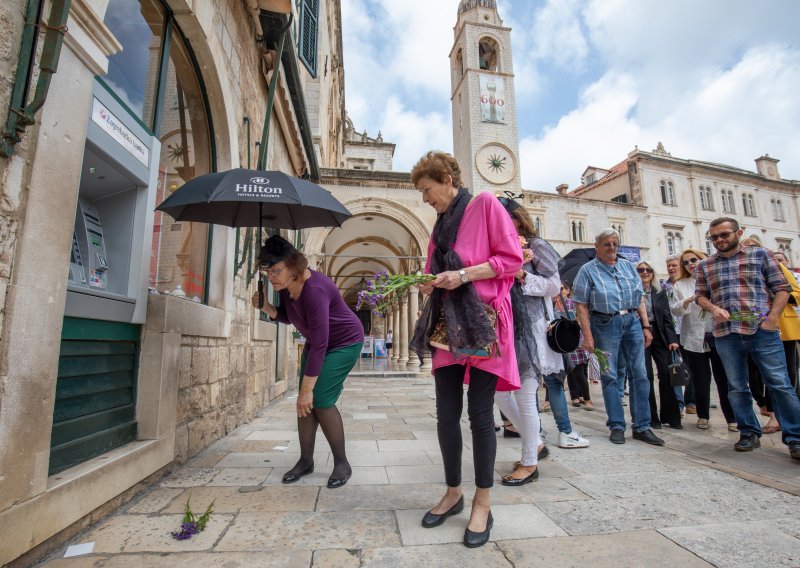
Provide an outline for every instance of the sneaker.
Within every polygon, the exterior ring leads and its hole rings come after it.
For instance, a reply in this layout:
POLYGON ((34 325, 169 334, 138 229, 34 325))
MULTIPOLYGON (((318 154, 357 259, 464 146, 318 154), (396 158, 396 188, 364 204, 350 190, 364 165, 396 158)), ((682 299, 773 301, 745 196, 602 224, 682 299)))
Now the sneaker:
POLYGON ((696 425, 698 429, 708 429, 709 427, 709 423, 708 419, 705 419, 699 418, 696 425))
POLYGON ((581 437, 577 432, 573 430, 569 434, 562 432, 559 435, 559 447, 568 449, 581 448, 589 447, 589 441, 581 437))
POLYGON ((756 434, 752 433, 748 434, 746 433, 742 433, 738 442, 734 446, 734 450, 741 452, 748 452, 752 450, 761 446, 759 438, 756 434))

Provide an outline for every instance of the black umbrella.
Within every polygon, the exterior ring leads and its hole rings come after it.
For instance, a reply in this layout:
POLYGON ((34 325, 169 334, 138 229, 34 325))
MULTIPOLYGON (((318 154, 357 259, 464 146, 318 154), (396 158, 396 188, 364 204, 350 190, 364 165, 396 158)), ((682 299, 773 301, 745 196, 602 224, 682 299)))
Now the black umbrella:
POLYGON ((296 229, 325 226, 339 226, 352 215, 329 191, 309 181, 289 176, 281 172, 243 169, 234 169, 229 171, 198 176, 182 186, 160 204, 156 209, 166 212, 177 221, 195 221, 237 227, 270 227, 296 229))
POLYGON ((594 248, 577 248, 572 250, 563 257, 563 263, 559 268, 559 272, 562 282, 567 282, 574 283, 576 277, 581 267, 596 256, 596 252, 594 248))

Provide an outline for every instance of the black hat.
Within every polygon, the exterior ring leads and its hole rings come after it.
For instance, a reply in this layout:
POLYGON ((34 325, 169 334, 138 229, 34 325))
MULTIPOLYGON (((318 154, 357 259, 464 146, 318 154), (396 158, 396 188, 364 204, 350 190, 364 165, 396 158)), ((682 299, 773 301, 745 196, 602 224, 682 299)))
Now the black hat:
POLYGON ((278 235, 274 235, 267 239, 261 248, 259 257, 262 267, 269 268, 287 258, 290 254, 296 250, 294 246, 286 239, 278 235))

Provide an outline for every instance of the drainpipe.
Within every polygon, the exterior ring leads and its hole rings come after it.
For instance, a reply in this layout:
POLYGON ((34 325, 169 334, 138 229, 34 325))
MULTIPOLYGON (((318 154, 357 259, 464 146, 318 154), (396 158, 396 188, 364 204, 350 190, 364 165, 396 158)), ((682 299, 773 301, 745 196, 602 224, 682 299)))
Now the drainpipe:
POLYGON ((53 0, 47 25, 39 23, 44 1, 29 0, 16 74, 7 123, 0 142, 0 155, 7 158, 14 154, 14 145, 21 141, 21 135, 27 127, 35 124, 35 115, 44 104, 48 93, 52 75, 56 73, 64 36, 67 30, 66 24, 72 0, 53 0), (33 100, 25 105, 29 93, 32 65, 37 50, 38 28, 46 29, 39 67, 40 71, 33 100))

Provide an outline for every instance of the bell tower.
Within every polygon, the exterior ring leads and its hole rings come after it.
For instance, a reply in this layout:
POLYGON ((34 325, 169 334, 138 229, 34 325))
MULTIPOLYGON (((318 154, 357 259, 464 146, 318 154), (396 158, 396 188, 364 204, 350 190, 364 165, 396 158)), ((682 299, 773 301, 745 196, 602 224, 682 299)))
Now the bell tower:
POLYGON ((454 148, 454 154, 462 169, 464 183, 472 193, 507 190, 519 192, 521 188, 519 169, 519 149, 510 33, 512 29, 504 27, 498 13, 495 0, 461 0, 458 8, 454 44, 450 53, 451 69, 451 96, 454 148))

